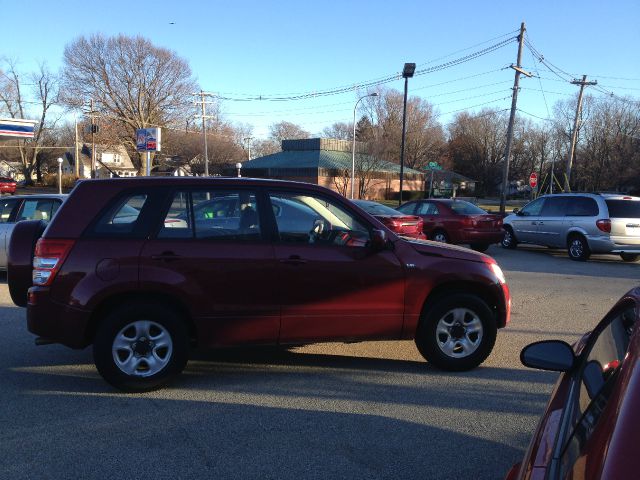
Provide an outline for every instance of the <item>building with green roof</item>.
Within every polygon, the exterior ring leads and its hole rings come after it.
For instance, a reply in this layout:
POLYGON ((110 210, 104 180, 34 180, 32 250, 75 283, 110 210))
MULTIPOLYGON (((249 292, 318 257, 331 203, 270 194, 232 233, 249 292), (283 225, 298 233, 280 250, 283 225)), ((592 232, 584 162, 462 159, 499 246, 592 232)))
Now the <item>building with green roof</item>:
MULTIPOLYGON (((253 159, 242 164, 242 175, 248 177, 281 179, 301 181, 321 185, 336 191, 346 196, 350 194, 352 163, 352 151, 353 145, 351 141, 319 138, 283 140, 281 152, 253 159)), ((363 152, 363 145, 357 142, 355 160, 356 167, 355 182, 355 198, 382 199, 398 198, 400 165, 375 158, 363 152)), ((403 186, 405 192, 417 191, 424 192, 425 184, 425 173, 405 167, 403 186)))

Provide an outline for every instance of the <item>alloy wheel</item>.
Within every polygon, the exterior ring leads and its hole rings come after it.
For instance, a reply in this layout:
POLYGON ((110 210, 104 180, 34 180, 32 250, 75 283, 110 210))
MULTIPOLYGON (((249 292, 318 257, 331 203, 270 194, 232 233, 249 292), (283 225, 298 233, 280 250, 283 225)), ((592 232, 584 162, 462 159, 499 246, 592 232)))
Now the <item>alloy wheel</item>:
POLYGON ((147 320, 138 320, 127 325, 118 332, 113 341, 112 348, 112 353, 115 364, 120 370, 127 375, 138 377, 148 377, 156 374, 168 365, 171 359, 173 351, 173 342, 170 334, 166 328, 158 323, 147 320))
POLYGON ((474 311, 464 308, 454 308, 443 315, 437 324, 436 329, 437 343, 440 349, 445 355, 455 358, 464 358, 474 353, 481 344, 483 335, 483 325, 481 319, 474 311))

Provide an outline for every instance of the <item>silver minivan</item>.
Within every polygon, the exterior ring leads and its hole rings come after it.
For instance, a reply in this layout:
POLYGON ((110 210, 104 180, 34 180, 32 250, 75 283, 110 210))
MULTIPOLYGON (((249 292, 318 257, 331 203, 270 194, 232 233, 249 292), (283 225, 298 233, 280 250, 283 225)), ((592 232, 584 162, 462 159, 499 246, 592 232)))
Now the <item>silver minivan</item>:
POLYGON ((612 194, 566 193, 547 195, 537 198, 520 209, 514 209, 514 213, 504 218, 503 225, 505 232, 502 244, 503 248, 516 248, 518 243, 528 243, 568 249, 569 258, 579 261, 586 261, 592 253, 618 253, 624 261, 633 262, 640 258, 640 197, 612 194))

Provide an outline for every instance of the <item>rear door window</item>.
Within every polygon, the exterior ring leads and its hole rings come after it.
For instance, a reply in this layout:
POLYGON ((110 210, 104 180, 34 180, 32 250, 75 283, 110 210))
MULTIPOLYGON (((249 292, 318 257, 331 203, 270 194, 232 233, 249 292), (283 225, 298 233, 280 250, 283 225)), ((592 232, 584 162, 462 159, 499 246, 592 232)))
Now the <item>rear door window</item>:
POLYGON ((564 217, 567 211, 567 204, 570 203, 568 197, 551 197, 546 200, 542 209, 540 215, 544 217, 564 217))
POLYGON ((51 220, 54 212, 54 204, 60 205, 60 201, 52 199, 26 199, 24 202, 15 221, 32 220, 42 220, 47 221, 51 220))
POLYGON ((635 200, 607 199, 606 202, 609 212, 609 218, 640 218, 640 201, 635 200))
POLYGON ((419 205, 417 210, 416 213, 418 215, 439 215, 439 211, 437 205, 431 202, 424 202, 419 205))
POLYGON ((260 240, 262 236, 256 196, 255 192, 232 190, 176 191, 157 238, 195 238, 224 241, 241 241, 260 240))

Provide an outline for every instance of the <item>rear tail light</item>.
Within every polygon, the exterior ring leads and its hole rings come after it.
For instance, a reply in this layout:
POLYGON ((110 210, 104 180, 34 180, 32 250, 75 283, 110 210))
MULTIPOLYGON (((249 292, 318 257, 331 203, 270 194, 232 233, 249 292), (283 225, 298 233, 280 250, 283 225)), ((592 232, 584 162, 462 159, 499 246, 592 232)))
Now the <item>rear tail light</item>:
POLYGON ((32 276, 34 285, 39 286, 47 286, 51 284, 56 275, 74 244, 74 240, 64 239, 48 239, 42 238, 37 241, 33 263, 33 271, 32 276))
POLYGON ((463 227, 472 227, 476 224, 475 223, 472 217, 462 217, 461 219, 461 223, 463 227))
POLYGON ((601 219, 596 221, 596 225, 598 229, 602 231, 602 232, 609 233, 611 232, 611 220, 609 219, 601 219))

